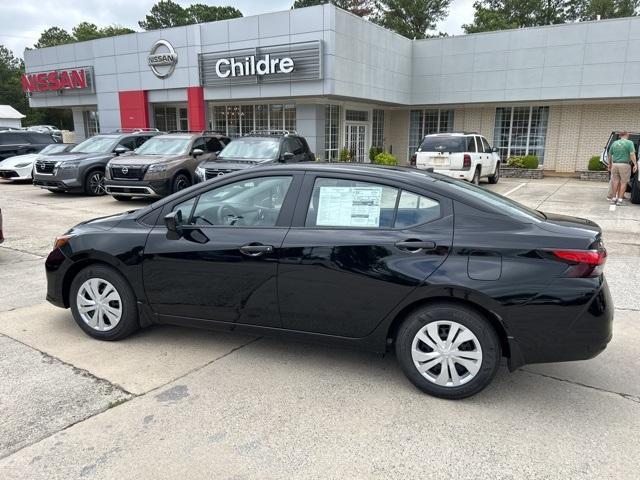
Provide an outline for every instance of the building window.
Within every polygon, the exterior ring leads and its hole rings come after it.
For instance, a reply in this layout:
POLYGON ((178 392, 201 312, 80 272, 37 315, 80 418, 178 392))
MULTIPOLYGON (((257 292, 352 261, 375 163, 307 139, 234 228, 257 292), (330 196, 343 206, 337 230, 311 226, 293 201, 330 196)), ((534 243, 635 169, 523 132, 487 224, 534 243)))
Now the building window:
POLYGON ((211 129, 232 138, 247 134, 255 130, 283 130, 296 131, 296 106, 292 104, 272 104, 270 105, 214 105, 211 109, 211 129))
POLYGON ((502 107, 496 109, 494 136, 494 144, 499 150, 501 160, 505 161, 509 158, 515 156, 534 155, 538 157, 539 163, 543 164, 546 135, 548 120, 549 107, 502 107))
POLYGON ((339 146, 340 116, 340 107, 337 105, 325 105, 325 150, 324 159, 328 161, 336 161, 339 156, 339 146))
POLYGON ((97 134, 100 130, 98 112, 94 111, 83 111, 83 121, 85 134, 87 138, 97 134))
POLYGON ((186 131, 189 129, 188 120, 188 111, 186 107, 181 107, 162 105, 156 105, 153 107, 154 123, 155 128, 165 132, 175 131, 177 130, 186 131))
POLYGON ((411 156, 418 148, 424 136, 429 134, 453 131, 454 114, 454 110, 446 110, 435 109, 431 110, 411 110, 410 115, 409 142, 409 150, 408 155, 411 156))
POLYGON ((384 110, 378 109, 373 109, 372 134, 372 147, 376 147, 382 149, 384 145, 384 110))
POLYGON ((368 111, 352 110, 346 110, 345 115, 345 121, 362 122, 367 122, 368 120, 368 111))

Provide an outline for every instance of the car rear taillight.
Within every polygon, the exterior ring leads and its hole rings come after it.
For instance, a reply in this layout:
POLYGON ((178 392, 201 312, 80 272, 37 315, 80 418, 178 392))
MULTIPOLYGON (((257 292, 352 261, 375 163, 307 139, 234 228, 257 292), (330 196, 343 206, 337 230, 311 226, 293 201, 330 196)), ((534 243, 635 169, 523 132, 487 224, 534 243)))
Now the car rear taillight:
POLYGON ((415 167, 417 163, 417 154, 415 153, 411 155, 410 160, 410 166, 414 166, 415 167))
POLYGON ((570 265, 570 267, 564 276, 576 278, 596 277, 602 274, 607 257, 607 252, 604 247, 599 249, 589 250, 550 250, 554 257, 570 265))
POLYGON ((471 166, 471 158, 470 154, 464 154, 463 161, 463 168, 465 169, 469 169, 471 166))

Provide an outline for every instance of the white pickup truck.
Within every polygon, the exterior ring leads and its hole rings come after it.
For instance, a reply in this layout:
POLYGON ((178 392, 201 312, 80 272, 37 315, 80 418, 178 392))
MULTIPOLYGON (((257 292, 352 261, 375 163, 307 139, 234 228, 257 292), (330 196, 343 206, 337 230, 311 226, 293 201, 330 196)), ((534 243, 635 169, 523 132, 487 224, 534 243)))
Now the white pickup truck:
POLYGON ((412 154, 410 164, 419 169, 425 169, 432 168, 434 172, 442 174, 458 179, 463 179, 478 185, 481 178, 486 178, 490 183, 494 184, 498 182, 500 175, 500 158, 495 148, 491 148, 486 138, 476 133, 443 133, 427 135, 424 137, 416 153, 412 154))

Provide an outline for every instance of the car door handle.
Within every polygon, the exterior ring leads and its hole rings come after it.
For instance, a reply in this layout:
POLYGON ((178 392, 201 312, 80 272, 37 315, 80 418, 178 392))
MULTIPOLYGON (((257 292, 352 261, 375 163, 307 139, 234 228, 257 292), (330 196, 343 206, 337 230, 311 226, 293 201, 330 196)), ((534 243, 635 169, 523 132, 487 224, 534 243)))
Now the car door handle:
POLYGON ((407 250, 416 252, 422 249, 434 249, 436 245, 434 241, 428 241, 414 240, 409 240, 397 242, 395 244, 396 247, 407 250))
POLYGON ((262 255, 265 253, 273 253, 274 247, 270 245, 265 245, 258 243, 253 243, 251 244, 244 245, 240 247, 240 252, 248 256, 255 257, 262 255))

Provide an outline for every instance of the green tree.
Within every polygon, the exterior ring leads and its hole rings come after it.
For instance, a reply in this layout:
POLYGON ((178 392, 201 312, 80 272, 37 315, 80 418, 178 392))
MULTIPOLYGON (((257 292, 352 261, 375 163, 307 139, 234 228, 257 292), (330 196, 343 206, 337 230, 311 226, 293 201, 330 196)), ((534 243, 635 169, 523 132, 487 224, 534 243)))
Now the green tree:
POLYGON ((637 16, 640 5, 640 1, 636 0, 590 0, 585 3, 581 4, 582 9, 578 9, 578 15, 583 20, 596 20, 598 16, 602 19, 618 18, 623 17, 637 16))
POLYGON ((193 4, 185 9, 187 14, 188 24, 193 24, 210 22, 229 19, 242 17, 243 16, 240 10, 230 6, 211 6, 200 4, 193 4))
POLYGON ((139 21, 139 26, 145 30, 151 30, 221 20, 242 17, 242 13, 238 9, 228 6, 223 7, 200 4, 194 4, 186 8, 184 8, 171 0, 161 0, 151 8, 149 15, 145 15, 145 20, 139 21))
POLYGON ((136 32, 132 29, 114 24, 103 28, 101 30, 102 37, 108 37, 121 35, 128 34, 136 32))
POLYGON ((376 20, 379 24, 400 34, 408 38, 423 39, 434 35, 427 33, 434 30, 437 22, 446 18, 450 6, 451 0, 380 0, 380 11, 376 20))
POLYGON ((101 38, 102 34, 96 25, 92 23, 87 22, 83 22, 75 26, 72 30, 72 34, 75 41, 86 41, 101 38))
POLYGON ((71 35, 65 30, 58 27, 52 27, 45 30, 40 36, 38 42, 33 46, 36 48, 42 48, 72 43, 74 40, 73 36, 71 35))
POLYGON ((342 9, 361 17, 374 19, 378 12, 378 7, 375 0, 296 0, 291 8, 294 9, 308 7, 330 3, 342 9))

